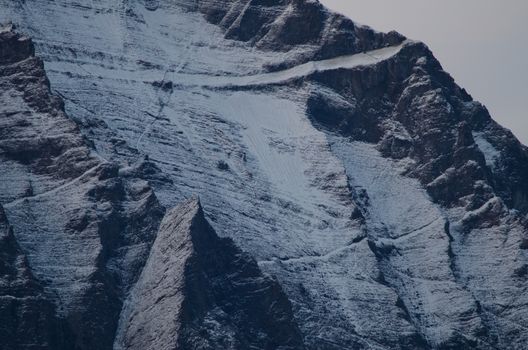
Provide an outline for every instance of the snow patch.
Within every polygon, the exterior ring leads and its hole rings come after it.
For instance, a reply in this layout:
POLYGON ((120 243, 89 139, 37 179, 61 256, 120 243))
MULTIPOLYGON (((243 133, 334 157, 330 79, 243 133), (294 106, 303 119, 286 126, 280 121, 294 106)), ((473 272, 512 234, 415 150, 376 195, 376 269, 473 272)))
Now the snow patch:
POLYGON ((398 238, 436 221, 443 216, 442 212, 439 207, 432 203, 430 197, 417 180, 406 177, 402 175, 409 161, 392 161, 381 156, 375 145, 359 142, 352 142, 339 137, 332 137, 332 151, 343 161, 351 186, 365 189, 369 199, 370 204, 368 208, 372 221, 387 228, 389 237, 398 238))
POLYGON ((495 148, 485 137, 483 133, 473 132, 473 137, 477 145, 484 156, 486 161, 486 165, 492 169, 494 169, 496 165, 498 160, 502 157, 500 151, 495 148))

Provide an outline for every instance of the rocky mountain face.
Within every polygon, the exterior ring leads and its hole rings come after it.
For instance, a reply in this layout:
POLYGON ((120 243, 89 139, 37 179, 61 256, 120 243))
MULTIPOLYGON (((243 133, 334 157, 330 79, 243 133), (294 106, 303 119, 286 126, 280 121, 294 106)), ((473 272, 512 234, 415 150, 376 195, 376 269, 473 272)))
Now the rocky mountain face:
POLYGON ((527 342, 528 312, 528 150, 445 72, 426 45, 394 33, 382 34, 329 11, 315 0, 183 0, 73 1, 0 0, 0 21, 18 24, 0 29, 0 225, 0 342, 5 348, 84 349, 522 349, 527 342))
POLYGON ((0 271, 1 275, 0 284, 0 337, 3 349, 61 348, 64 340, 63 326, 55 314, 56 310, 54 305, 46 296, 42 286, 34 277, 28 265, 27 258, 22 252, 7 221, 4 210, 0 206, 0 271))
POLYGON ((60 342, 65 341, 64 348, 108 348, 112 344, 122 298, 139 274, 148 254, 163 211, 148 184, 137 176, 139 167, 131 168, 126 175, 120 175, 118 167, 97 157, 88 146, 75 123, 64 114, 62 101, 50 92, 42 61, 34 56, 34 48, 30 39, 15 33, 7 26, 0 34, 0 50, 2 54, 0 78, 2 108, 0 142, 0 173, 2 177, 2 215, 4 230, 1 252, 6 258, 2 268, 2 297, 12 302, 3 308, 7 313, 2 315, 6 328, 0 340, 14 348, 60 348, 60 342), (9 227, 7 216, 12 220, 9 227))
POLYGON ((171 348, 194 349, 304 349, 301 333, 293 319, 291 305, 277 281, 261 273, 255 260, 240 251, 229 238, 219 238, 206 220, 199 201, 192 199, 170 210, 163 220, 146 265, 125 306, 120 323, 121 327, 116 340, 116 348, 159 349, 171 348))

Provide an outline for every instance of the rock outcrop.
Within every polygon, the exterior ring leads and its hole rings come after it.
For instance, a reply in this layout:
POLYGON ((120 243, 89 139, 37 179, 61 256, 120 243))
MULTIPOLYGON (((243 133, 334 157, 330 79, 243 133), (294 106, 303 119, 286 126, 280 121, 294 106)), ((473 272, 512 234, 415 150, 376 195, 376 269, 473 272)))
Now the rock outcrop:
POLYGON ((26 256, 22 253, 7 219, 3 209, 0 205, 0 343, 3 349, 10 350, 21 349, 25 350, 34 349, 66 349, 69 342, 68 333, 64 326, 56 316, 55 306, 44 292, 44 288, 34 277, 28 265, 26 256))
POLYGON ((73 348, 80 349, 111 348, 123 297, 139 275, 147 256, 163 211, 147 183, 138 179, 138 165, 121 176, 117 165, 106 162, 94 154, 81 134, 76 124, 66 116, 61 99, 51 93, 42 60, 34 56, 34 48, 30 39, 14 32, 11 26, 0 31, 0 50, 2 54, 0 65, 0 173, 2 178, 0 199, 5 209, 2 213, 2 219, 9 218, 14 230, 7 230, 2 239, 5 248, 7 280, 5 299, 12 295, 12 305, 4 307, 9 313, 5 331, 14 333, 4 337, 12 347, 73 348))
POLYGON ((230 239, 218 237, 205 218, 198 199, 191 199, 168 212, 162 222, 147 263, 124 308, 116 345, 118 349, 269 349, 304 349, 301 333, 294 322, 290 303, 276 280, 262 274, 255 260, 238 249, 230 239))
POLYGON ((202 0, 197 2, 198 9, 204 14, 206 19, 222 28, 226 38, 244 41, 263 49, 267 50, 290 51, 294 52, 300 46, 310 47, 300 56, 296 57, 295 61, 285 62, 275 68, 284 68, 289 64, 298 64, 304 61, 318 60, 378 49, 384 47, 401 43, 406 38, 395 31, 387 34, 374 31, 367 27, 357 25, 349 19, 339 14, 328 11, 317 1, 293 0, 266 0, 218 1, 202 0))

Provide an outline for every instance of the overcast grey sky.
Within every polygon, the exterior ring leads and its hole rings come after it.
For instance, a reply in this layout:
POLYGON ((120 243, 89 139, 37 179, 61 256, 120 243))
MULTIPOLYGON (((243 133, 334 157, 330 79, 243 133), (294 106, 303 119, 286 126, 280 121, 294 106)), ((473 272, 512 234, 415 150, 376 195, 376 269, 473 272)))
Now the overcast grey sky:
POLYGON ((528 63, 528 0, 375 0, 320 0, 323 4, 346 15, 356 21, 382 31, 396 30, 410 38, 423 41, 430 47, 445 69, 454 77, 458 84, 466 88, 473 97, 488 107, 494 119, 514 132, 523 143, 528 145, 528 63))

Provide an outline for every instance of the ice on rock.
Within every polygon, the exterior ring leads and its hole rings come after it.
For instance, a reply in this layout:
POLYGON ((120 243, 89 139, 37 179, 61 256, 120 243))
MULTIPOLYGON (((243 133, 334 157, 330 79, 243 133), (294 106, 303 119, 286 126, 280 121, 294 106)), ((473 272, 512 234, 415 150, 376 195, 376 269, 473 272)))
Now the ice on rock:
POLYGON ((473 133, 473 136, 477 145, 482 152, 486 160, 486 164, 493 170, 497 162, 501 158, 501 154, 490 142, 486 140, 485 136, 480 133, 473 133))

